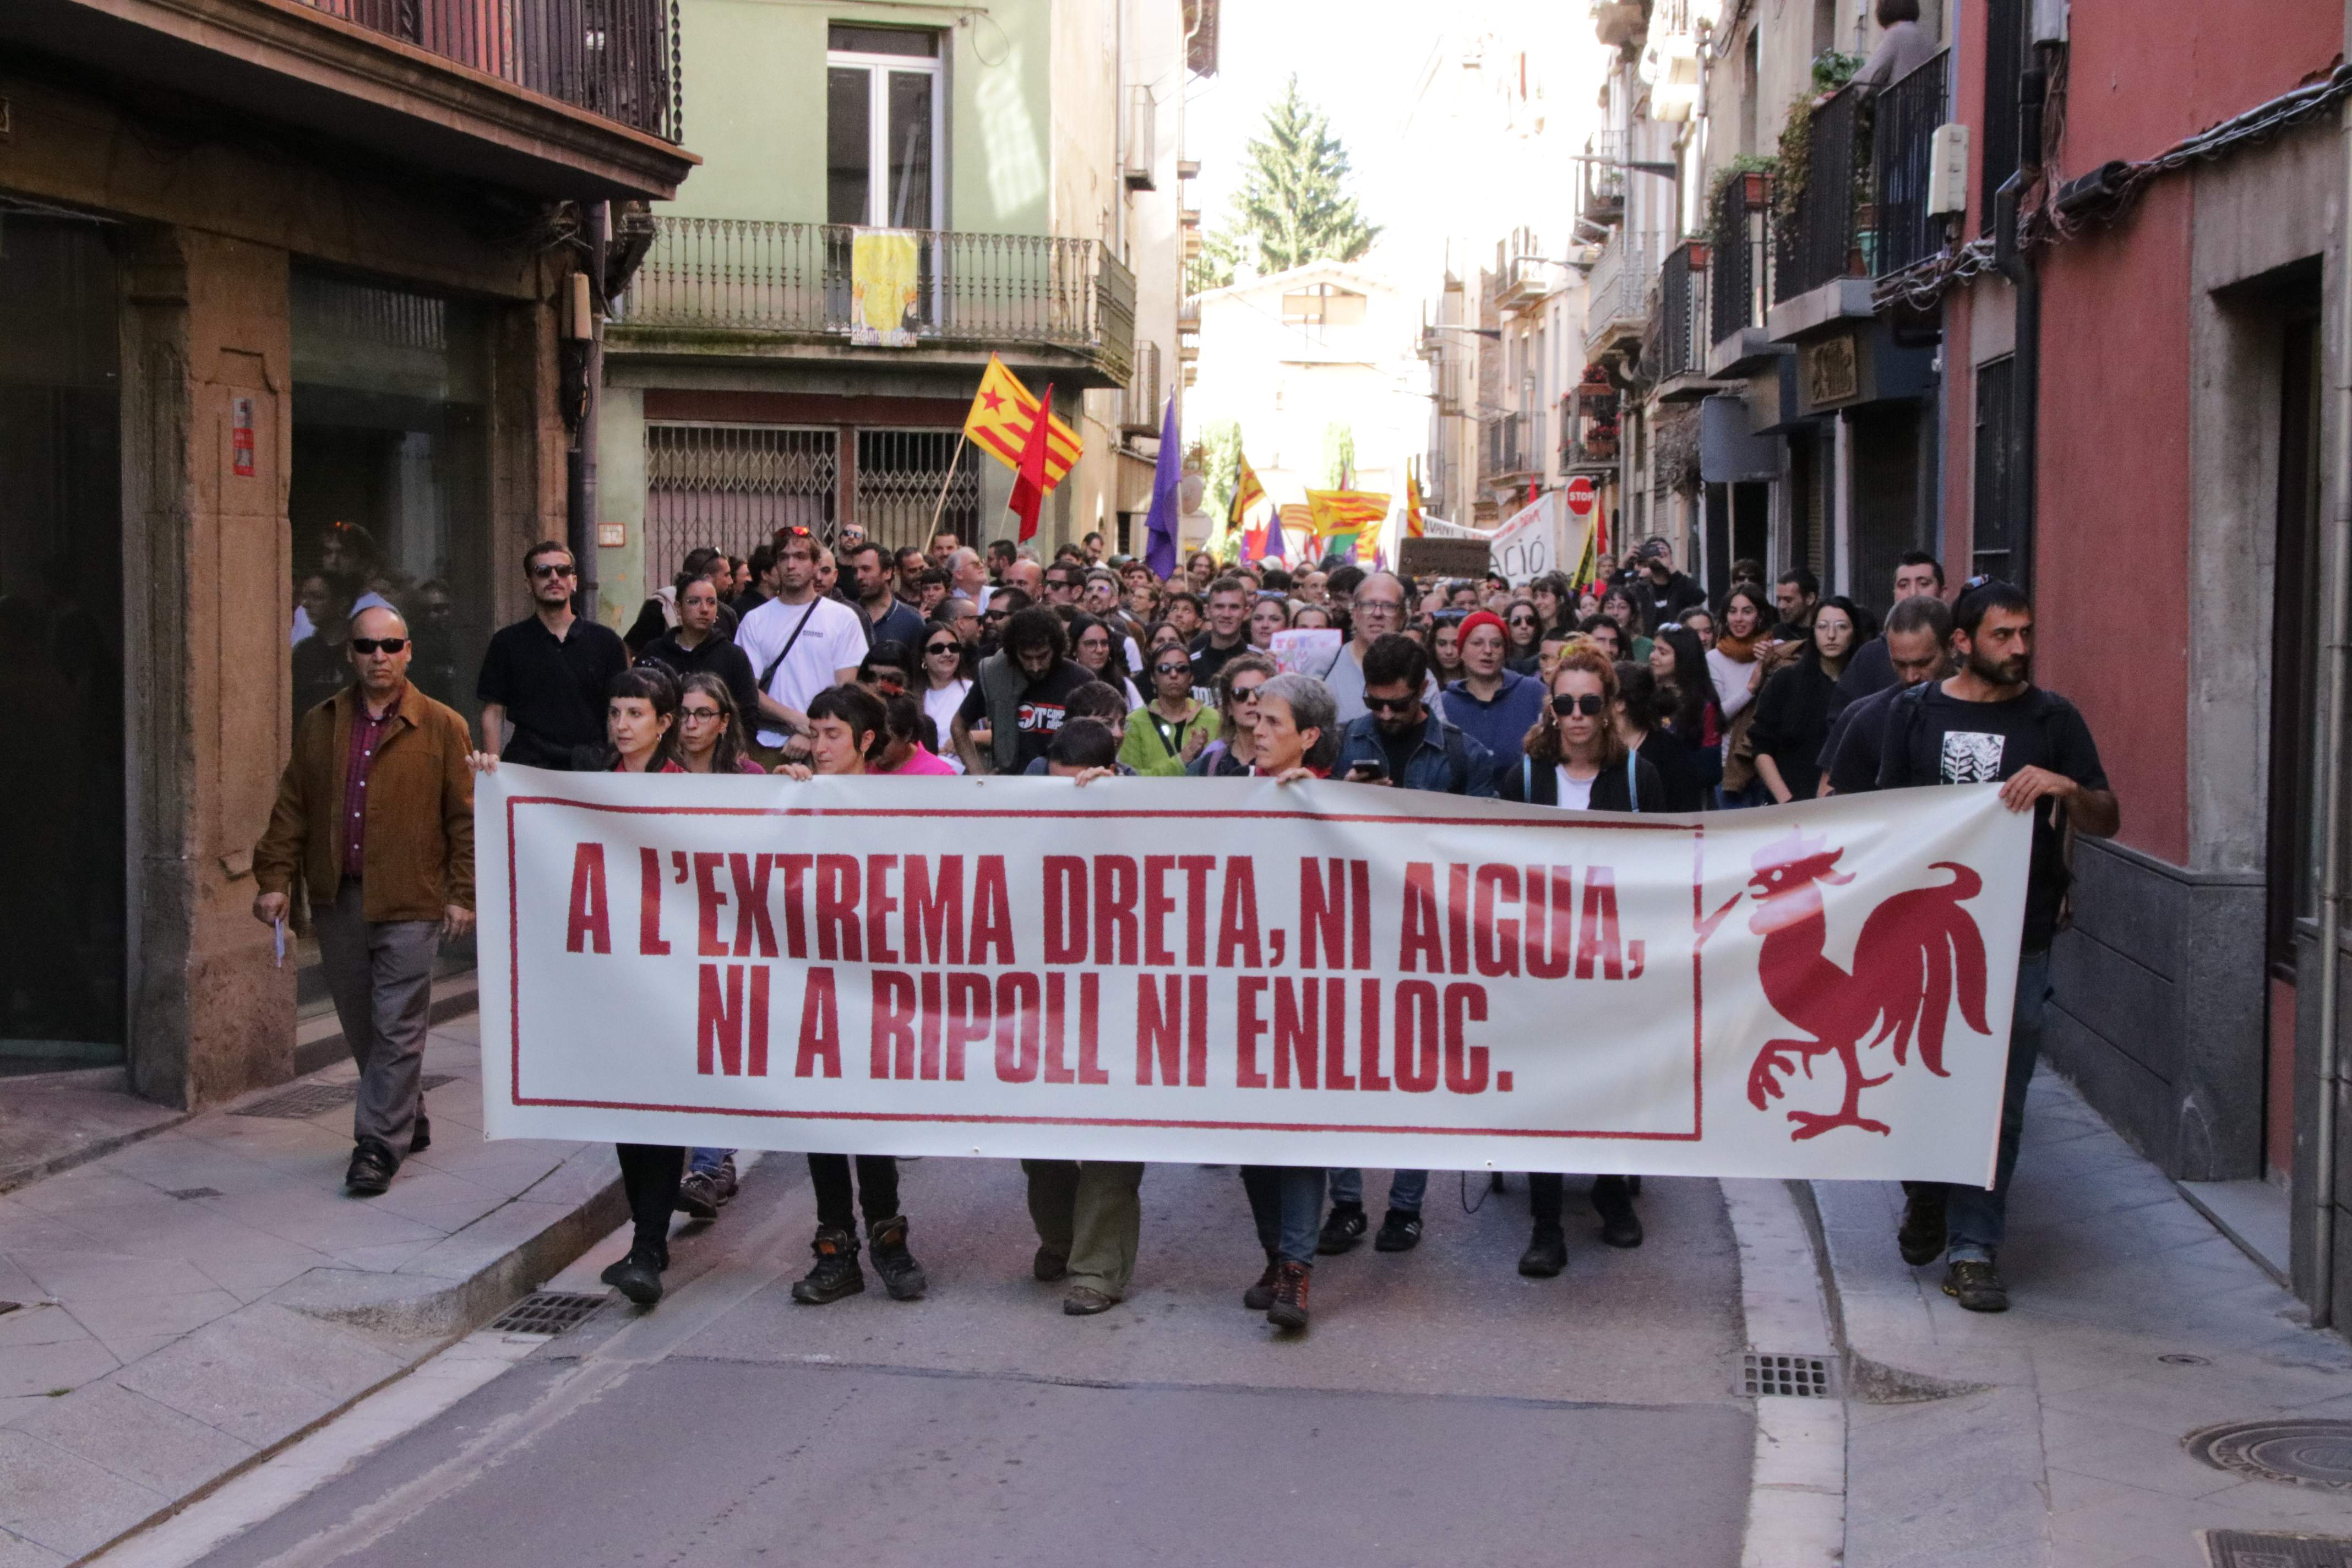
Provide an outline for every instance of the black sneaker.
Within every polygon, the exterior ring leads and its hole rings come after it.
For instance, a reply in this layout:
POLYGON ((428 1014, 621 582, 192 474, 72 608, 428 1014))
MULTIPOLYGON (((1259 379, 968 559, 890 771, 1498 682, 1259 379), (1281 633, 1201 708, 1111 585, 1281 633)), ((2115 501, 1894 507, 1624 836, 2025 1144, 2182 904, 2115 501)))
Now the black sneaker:
POLYGON ((1547 1279, 1556 1277, 1564 1270, 1567 1259, 1563 1229, 1556 1226, 1538 1226, 1534 1229, 1530 1242, 1518 1261, 1517 1270, 1524 1277, 1547 1279))
POLYGON ((1033 1279, 1041 1283, 1052 1283, 1063 1280, 1067 1275, 1067 1255, 1040 1244, 1033 1258, 1033 1279))
POLYGON ((1255 1283, 1244 1290, 1242 1300, 1246 1310, 1264 1312, 1274 1304, 1279 1274, 1279 1265, 1276 1253, 1268 1251, 1264 1271, 1255 1283))
POLYGON ((1279 1263, 1273 1300, 1266 1312, 1267 1321, 1281 1330, 1295 1331, 1306 1330, 1309 1319, 1308 1301, 1310 1269, 1307 1264, 1285 1261, 1279 1263))
POLYGON ((1422 1237, 1423 1224, 1421 1214, 1391 1208, 1386 1212, 1382 1224, 1375 1237, 1374 1245, 1377 1252, 1391 1253, 1410 1250, 1417 1246, 1422 1237))
POLYGON ((740 1190, 740 1179, 732 1152, 724 1156, 712 1176, 718 1204, 722 1206, 730 1202, 740 1190))
POLYGON ((859 1242, 853 1232, 820 1226, 812 1244, 817 1260, 810 1271, 790 1288, 793 1300, 807 1304, 826 1304, 863 1291, 866 1281, 858 1262, 859 1242))
POLYGON ((877 1269, 889 1295, 898 1301, 920 1300, 927 1289, 927 1279, 907 1247, 908 1222, 902 1215, 868 1224, 868 1239, 877 1269))
POLYGON ((362 1139, 355 1147, 345 1177, 347 1190, 354 1196, 375 1196, 387 1191, 400 1163, 388 1147, 376 1139, 362 1139))
POLYGON ((717 1218, 720 1201, 712 1173, 706 1171, 690 1171, 682 1178, 674 1205, 675 1209, 698 1220, 709 1221, 717 1218))
POLYGON ((1633 1206, 1631 1187, 1625 1178, 1602 1176, 1596 1181, 1591 1195, 1593 1205, 1602 1223, 1601 1236, 1604 1243, 1613 1247, 1631 1248, 1641 1247, 1643 1239, 1643 1226, 1633 1206))
POLYGON ((617 1290, 635 1304, 648 1307, 657 1303, 664 1292, 661 1272, 664 1262, 641 1250, 633 1250, 627 1257, 607 1267, 600 1276, 603 1282, 617 1290))
POLYGON ((1944 1293, 1954 1298, 1962 1308, 1974 1312, 1997 1313, 2009 1310, 2008 1292, 1991 1263, 1971 1259, 1951 1262, 1941 1286, 1944 1293))
POLYGON ((1335 1204, 1321 1228, 1317 1246, 1318 1254, 1337 1255, 1349 1251, 1360 1241, 1368 1227, 1367 1213, 1360 1204, 1335 1204))
POLYGON ((412 1138, 408 1149, 409 1154, 414 1155, 424 1152, 430 1148, 432 1141, 429 1119, 421 1110, 414 1120, 412 1138))
POLYGON ((1916 1267, 1932 1263, 1943 1251, 1947 1242, 1946 1192, 1941 1184, 1922 1183, 1909 1189, 1902 1221, 1896 1237, 1901 1257, 1906 1264, 1916 1267))

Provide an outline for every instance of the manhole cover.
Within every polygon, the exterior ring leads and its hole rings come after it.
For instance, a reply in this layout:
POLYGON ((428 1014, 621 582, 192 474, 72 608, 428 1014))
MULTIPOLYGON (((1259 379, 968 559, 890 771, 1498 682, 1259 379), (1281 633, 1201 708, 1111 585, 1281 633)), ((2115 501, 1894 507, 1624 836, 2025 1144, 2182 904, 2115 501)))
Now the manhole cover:
POLYGON ((522 1299, 488 1326, 494 1331, 551 1335, 559 1334, 582 1321, 611 1298, 605 1296, 541 1290, 522 1299))
POLYGON ((2337 1489, 2352 1489, 2352 1421, 2280 1418, 2221 1424, 2189 1433, 2182 1441, 2192 1456, 2218 1468, 2276 1481, 2337 1489))
MULTIPOLYGON (((341 1082, 301 1084, 230 1113, 235 1116, 292 1120, 304 1119, 354 1102, 358 1088, 356 1080, 341 1082)), ((428 1090, 457 1080, 453 1075, 427 1075, 422 1079, 421 1090, 428 1090)))
POLYGON ((2204 1533, 2210 1568, 2352 1568, 2352 1542, 2338 1538, 2213 1530, 2204 1533))
POLYGON ((1826 1398, 1831 1391, 1830 1363, 1825 1357, 1779 1352, 1748 1352, 1743 1353, 1743 1394, 1749 1397, 1770 1396, 1826 1398))

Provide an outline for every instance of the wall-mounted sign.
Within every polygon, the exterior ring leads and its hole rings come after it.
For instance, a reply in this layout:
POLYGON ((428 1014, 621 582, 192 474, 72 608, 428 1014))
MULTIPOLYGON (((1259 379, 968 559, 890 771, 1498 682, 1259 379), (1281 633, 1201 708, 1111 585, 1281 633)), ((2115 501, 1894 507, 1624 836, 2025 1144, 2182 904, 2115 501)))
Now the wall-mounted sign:
POLYGON ((1860 395, 1860 379, 1857 346, 1852 334, 1841 334, 1805 345, 1801 353, 1807 404, 1815 407, 1852 401, 1860 395))
POLYGON ((600 522, 597 526, 597 542, 600 548, 624 548, 626 542, 626 525, 622 522, 600 522))
POLYGON ((232 470, 236 477, 256 477, 257 473, 254 399, 243 396, 231 398, 232 470))

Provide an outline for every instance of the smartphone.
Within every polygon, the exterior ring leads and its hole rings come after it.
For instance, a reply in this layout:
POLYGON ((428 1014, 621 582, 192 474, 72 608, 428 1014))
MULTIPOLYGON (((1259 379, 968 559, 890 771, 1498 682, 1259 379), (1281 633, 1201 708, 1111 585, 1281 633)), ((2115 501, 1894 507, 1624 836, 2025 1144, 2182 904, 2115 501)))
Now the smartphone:
POLYGON ((1347 776, 1347 782, 1381 782, 1386 778, 1387 771, 1383 760, 1367 758, 1359 760, 1352 763, 1347 776))

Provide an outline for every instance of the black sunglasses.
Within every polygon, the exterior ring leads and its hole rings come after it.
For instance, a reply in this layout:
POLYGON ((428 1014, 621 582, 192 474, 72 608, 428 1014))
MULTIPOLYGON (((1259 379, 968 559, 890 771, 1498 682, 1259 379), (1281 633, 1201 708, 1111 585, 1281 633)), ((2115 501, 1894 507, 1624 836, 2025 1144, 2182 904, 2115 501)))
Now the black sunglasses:
POLYGON ((1364 699, 1365 705, 1369 710, 1376 713, 1410 711, 1419 700, 1417 696, 1412 695, 1399 699, 1390 699, 1377 698, 1367 695, 1364 699))
POLYGON ((350 640, 351 648, 362 655, 371 655, 380 652, 394 656, 408 647, 409 639, 404 637, 391 637, 376 638, 353 637, 350 640))
POLYGON ((1594 693, 1573 695, 1556 694, 1551 700, 1551 710, 1558 716, 1566 717, 1580 713, 1589 717, 1597 717, 1605 711, 1607 704, 1604 697, 1594 693))
POLYGON ((573 576, 576 569, 572 563, 560 564, 536 564, 531 567, 530 574, 534 578, 544 579, 573 576))
POLYGON ((1192 668, 1189 661, 1181 663, 1165 664, 1155 666, 1154 670, 1155 675, 1166 675, 1181 673, 1190 675, 1192 668))
POLYGON ((924 651, 927 657, 961 652, 961 644, 957 642, 945 642, 935 644, 926 645, 924 651))

